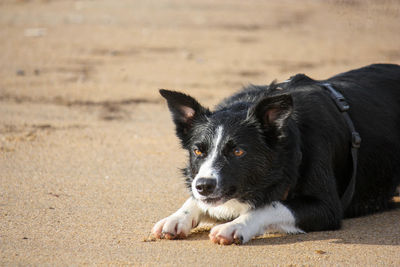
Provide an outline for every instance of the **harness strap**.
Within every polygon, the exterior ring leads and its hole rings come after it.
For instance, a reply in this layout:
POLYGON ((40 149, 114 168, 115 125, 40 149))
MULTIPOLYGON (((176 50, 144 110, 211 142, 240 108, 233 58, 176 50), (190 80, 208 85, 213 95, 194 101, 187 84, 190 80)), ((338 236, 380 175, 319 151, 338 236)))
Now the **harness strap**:
POLYGON ((322 87, 329 92, 330 97, 331 97, 339 110, 342 114, 350 130, 352 138, 351 142, 352 144, 351 151, 352 159, 352 163, 353 167, 351 179, 344 193, 341 198, 342 205, 343 211, 348 207, 353 197, 355 189, 356 178, 357 170, 357 166, 358 150, 360 146, 361 142, 361 138, 359 134, 356 130, 354 125, 347 111, 350 109, 350 105, 346 101, 343 95, 333 88, 333 86, 329 83, 323 83, 322 87))

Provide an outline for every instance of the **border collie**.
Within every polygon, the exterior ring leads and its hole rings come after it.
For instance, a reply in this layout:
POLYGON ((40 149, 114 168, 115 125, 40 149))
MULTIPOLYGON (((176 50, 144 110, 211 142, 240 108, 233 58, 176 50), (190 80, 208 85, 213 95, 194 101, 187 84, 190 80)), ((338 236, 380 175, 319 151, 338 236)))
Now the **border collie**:
POLYGON ((160 90, 161 95, 167 100, 176 128, 176 133, 189 155, 188 165, 183 171, 191 196, 178 211, 156 223, 151 233, 157 238, 174 239, 187 237, 191 229, 207 218, 213 218, 220 223, 212 228, 209 237, 215 243, 227 245, 234 243, 242 244, 266 232, 302 233, 306 232, 339 229, 343 218, 359 216, 388 209, 397 186, 400 182, 400 65, 375 64, 334 76, 328 80, 316 81, 302 74, 296 75, 284 82, 267 86, 251 85, 223 101, 212 111, 202 106, 194 98, 182 93, 166 90, 160 90), (349 124, 331 97, 332 92, 324 88, 327 83, 332 89, 334 94, 342 95, 350 107, 347 115, 362 139, 356 161, 352 155, 352 134, 349 124), (347 204, 343 205, 343 196, 353 179, 355 184, 347 204))

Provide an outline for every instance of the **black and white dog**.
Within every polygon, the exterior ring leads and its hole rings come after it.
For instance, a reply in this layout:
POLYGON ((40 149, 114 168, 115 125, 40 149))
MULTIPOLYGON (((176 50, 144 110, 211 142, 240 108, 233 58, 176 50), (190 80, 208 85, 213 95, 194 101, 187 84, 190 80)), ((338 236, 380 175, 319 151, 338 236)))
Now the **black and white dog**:
POLYGON ((274 83, 268 86, 250 86, 223 101, 212 111, 200 105, 194 98, 179 92, 160 90, 161 95, 166 99, 176 125, 176 132, 183 146, 189 153, 189 164, 184 170, 187 185, 193 194, 178 211, 154 225, 152 232, 155 237, 168 239, 183 238, 205 218, 213 218, 222 223, 212 228, 209 239, 218 244, 246 243, 254 237, 269 231, 279 231, 287 233, 303 233, 309 231, 331 230, 340 228, 342 218, 358 216, 387 209, 400 181, 400 65, 375 64, 338 75, 323 81, 316 81, 300 73, 287 81, 279 84, 274 83), (348 123, 329 94, 343 95, 350 107, 348 115, 362 139, 356 163, 355 185, 347 205, 342 204, 342 197, 351 182, 353 173, 352 134, 348 123), (325 88, 327 84, 335 91, 331 92, 325 88))

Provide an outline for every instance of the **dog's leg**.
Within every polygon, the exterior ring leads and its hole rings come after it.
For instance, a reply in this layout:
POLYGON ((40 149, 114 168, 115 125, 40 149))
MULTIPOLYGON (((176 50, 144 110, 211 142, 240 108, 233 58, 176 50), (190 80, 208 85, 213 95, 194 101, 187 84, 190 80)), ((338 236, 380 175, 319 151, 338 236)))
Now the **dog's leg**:
POLYGON ((248 211, 232 221, 227 223, 215 226, 210 233, 210 239, 215 243, 227 245, 234 243, 242 244, 247 242, 256 236, 261 235, 270 227, 272 226, 286 233, 305 233, 301 229, 297 228, 295 222, 295 218, 293 214, 286 206, 279 202, 273 202, 273 203, 264 207, 248 211))
POLYGON ((170 239, 183 238, 187 237, 191 229, 197 226, 202 212, 199 208, 196 200, 191 197, 183 204, 183 206, 170 216, 163 219, 156 223, 152 230, 152 234, 157 238, 163 238, 170 239))

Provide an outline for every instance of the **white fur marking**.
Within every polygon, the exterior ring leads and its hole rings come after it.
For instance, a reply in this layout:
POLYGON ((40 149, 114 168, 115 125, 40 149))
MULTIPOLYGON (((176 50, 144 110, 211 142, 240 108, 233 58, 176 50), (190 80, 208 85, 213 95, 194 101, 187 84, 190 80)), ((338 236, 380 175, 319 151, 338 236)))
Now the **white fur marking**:
POLYGON ((218 148, 222 138, 223 128, 222 126, 219 126, 216 131, 216 135, 213 140, 212 148, 212 152, 209 154, 204 162, 201 166, 198 173, 197 174, 192 182, 192 192, 196 199, 202 199, 205 197, 200 195, 197 191, 195 187, 198 178, 212 178, 217 179, 217 185, 218 183, 219 177, 218 170, 215 169, 213 165, 218 155, 218 148))
MULTIPOLYGON (((265 207, 261 209, 255 210, 253 216, 252 221, 261 223, 258 227, 261 227, 258 234, 262 234, 270 227, 268 226, 274 225, 274 229, 285 233, 303 233, 305 232, 295 226, 295 218, 291 211, 285 206, 279 202, 273 202, 272 204, 265 207)), ((254 223, 253 227, 257 227, 256 223, 254 223)))

